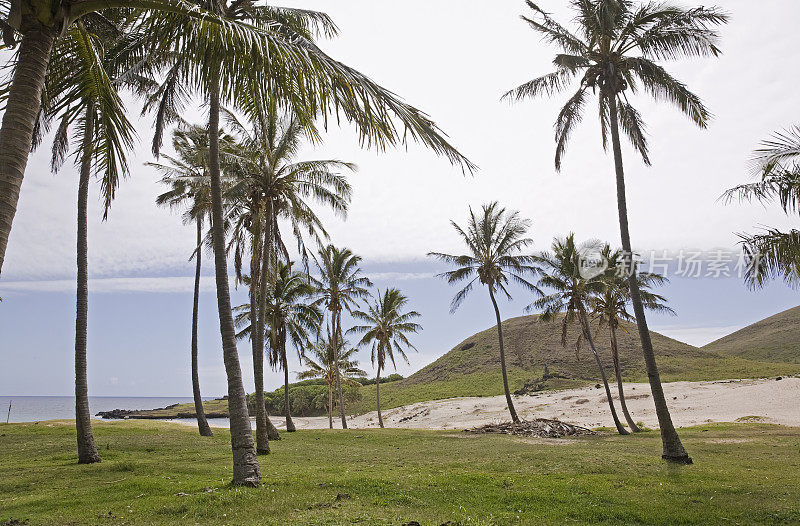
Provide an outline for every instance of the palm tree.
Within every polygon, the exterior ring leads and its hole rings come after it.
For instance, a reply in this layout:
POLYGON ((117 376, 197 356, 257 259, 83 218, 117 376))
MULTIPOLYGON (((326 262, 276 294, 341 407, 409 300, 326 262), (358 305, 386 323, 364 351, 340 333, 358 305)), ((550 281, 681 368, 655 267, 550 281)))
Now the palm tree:
POLYGON ((533 17, 521 17, 536 31, 563 51, 553 61, 556 71, 530 81, 505 94, 504 98, 521 99, 543 95, 551 96, 566 89, 576 77, 581 76, 579 88, 560 111, 556 124, 556 169, 560 170, 567 144, 572 132, 581 119, 590 90, 599 95, 599 110, 603 147, 607 147, 610 132, 615 164, 618 207, 622 248, 626 255, 632 301, 648 375, 661 431, 663 451, 662 459, 678 463, 691 463, 672 422, 662 387, 635 273, 627 213, 624 172, 620 140, 620 126, 646 163, 650 163, 643 122, 639 113, 629 101, 626 91, 634 94, 641 88, 656 99, 673 103, 697 125, 705 129, 711 116, 697 95, 668 73, 657 61, 700 56, 719 56, 718 35, 712 28, 728 22, 728 15, 716 7, 687 9, 664 2, 635 3, 631 0, 570 0, 580 32, 576 34, 560 24, 533 2, 525 0, 533 12, 533 17))
MULTIPOLYGON (((315 138, 316 129, 305 130, 295 116, 283 114, 274 102, 254 101, 247 112, 251 125, 244 124, 230 112, 225 113, 229 125, 239 138, 239 166, 233 173, 237 180, 227 197, 232 206, 228 216, 233 223, 231 245, 236 253, 234 259, 237 276, 240 280, 244 248, 250 246, 250 291, 251 309, 258 331, 252 340, 256 401, 263 400, 263 373, 264 331, 269 322, 265 314, 269 279, 260 279, 275 275, 277 259, 288 260, 289 255, 280 230, 279 220, 287 221, 298 246, 302 259, 307 263, 304 232, 319 244, 328 235, 320 219, 313 210, 311 200, 327 206, 341 217, 345 217, 351 194, 351 187, 339 170, 354 170, 354 165, 335 160, 296 161, 304 137, 315 138)), ((268 438, 266 411, 263 403, 256 403, 256 439, 257 451, 263 451, 268 438)))
POLYGON ((234 459, 234 483, 252 485, 260 482, 260 470, 255 453, 236 346, 235 329, 231 309, 223 224, 223 201, 220 182, 219 141, 217 133, 222 102, 242 110, 258 100, 274 100, 291 107, 305 127, 317 118, 334 112, 356 125, 364 144, 380 148, 404 142, 409 136, 471 171, 475 167, 451 146, 429 118, 362 74, 329 57, 311 39, 318 34, 335 34, 335 27, 327 16, 319 13, 257 5, 253 2, 234 0, 210 4, 215 18, 225 20, 220 24, 201 19, 153 13, 147 18, 151 47, 142 46, 163 59, 164 82, 158 93, 158 115, 154 145, 157 151, 160 134, 184 103, 187 90, 198 93, 209 105, 210 171, 212 186, 212 230, 220 323, 229 389, 229 408, 234 459), (401 133, 394 117, 404 125, 401 133))
MULTIPOLYGON (((320 274, 319 278, 311 278, 316 287, 319 298, 318 302, 324 305, 329 312, 332 325, 332 348, 338 351, 342 350, 343 334, 341 323, 342 310, 352 313, 358 301, 368 296, 369 292, 366 287, 373 285, 369 279, 361 275, 359 265, 361 258, 353 254, 350 249, 346 248, 339 249, 330 244, 319 249, 318 254, 314 258, 320 274)), ((341 373, 338 369, 339 360, 334 358, 333 362, 340 415, 343 429, 347 429, 341 377, 341 373)))
MULTIPOLYGON (((777 133, 770 139, 764 142, 754 155, 755 175, 761 180, 731 188, 722 196, 727 203, 737 199, 743 201, 777 202, 786 215, 795 214, 800 210, 800 136, 800 126, 795 126, 782 132, 777 133)), ((793 229, 787 232, 771 228, 757 234, 739 234, 747 263, 744 278, 751 288, 762 288, 770 279, 781 278, 794 289, 800 284, 800 231, 793 229)))
POLYGON ((422 329, 421 325, 411 321, 421 316, 417 311, 401 312, 408 302, 408 298, 397 289, 391 288, 385 290, 382 296, 379 290, 377 297, 373 303, 368 305, 367 312, 359 311, 354 311, 351 316, 367 324, 352 327, 348 332, 363 334, 358 346, 372 345, 371 361, 374 367, 377 363, 376 386, 376 399, 379 425, 382 429, 384 425, 382 418, 380 402, 380 372, 385 369, 387 356, 396 370, 395 353, 408 363, 408 359, 403 348, 406 347, 417 350, 408 340, 407 333, 416 333, 422 329))
MULTIPOLYGON (((612 250, 608 244, 602 248, 601 256, 608 264, 607 272, 599 277, 601 287, 589 300, 592 317, 598 321, 600 326, 607 326, 609 331, 613 363, 621 408, 629 427, 632 432, 639 432, 640 430, 629 413, 625 400, 618 352, 617 329, 627 330, 619 323, 623 320, 630 322, 635 321, 635 317, 627 311, 630 300, 630 294, 628 281, 619 271, 623 264, 623 254, 621 250, 612 250)), ((676 314, 673 310, 665 305, 666 301, 664 297, 649 291, 654 287, 668 282, 667 278, 655 273, 637 273, 637 281, 645 309, 661 313, 676 314)))
POLYGON ((366 372, 359 369, 355 356, 358 350, 355 346, 349 348, 346 341, 333 336, 329 326, 327 339, 319 339, 310 345, 307 352, 303 354, 302 359, 308 369, 298 374, 299 380, 320 378, 324 380, 328 389, 328 406, 329 428, 333 430, 333 393, 334 385, 341 382, 357 385, 356 378, 362 378, 366 376, 366 372), (338 343, 338 350, 334 346, 334 341, 338 343))
MULTIPOLYGON (((199 383, 198 360, 198 322, 201 263, 204 241, 204 220, 211 217, 210 180, 208 173, 208 133, 204 126, 192 125, 174 131, 172 144, 177 156, 164 155, 167 163, 147 163, 162 173, 161 183, 171 188, 156 198, 157 205, 173 208, 187 208, 184 214, 184 223, 194 223, 196 228, 196 247, 191 256, 196 259, 191 336, 191 371, 194 402, 199 431, 202 436, 214 436, 205 416, 199 383)), ((223 135, 221 140, 227 144, 231 144, 231 138, 223 135)))
MULTIPOLYGON (((284 371, 286 426, 288 433, 296 430, 291 417, 289 394, 289 374, 286 348, 287 340, 291 341, 301 359, 304 351, 310 344, 309 334, 318 332, 323 318, 322 314, 317 305, 311 300, 316 290, 305 273, 292 271, 292 263, 278 262, 274 275, 269 278, 270 286, 267 291, 266 318, 269 322, 265 336, 270 343, 269 360, 271 366, 284 371)), ((239 306, 236 320, 237 326, 242 328, 240 335, 250 334, 250 305, 239 306)))
POLYGON ((599 294, 602 290, 602 282, 597 276, 585 277, 582 272, 584 262, 586 257, 599 251, 602 246, 594 240, 576 247, 573 233, 562 239, 554 239, 552 246, 552 253, 543 252, 533 257, 540 277, 537 284, 539 298, 526 308, 540 310, 539 319, 543 322, 551 322, 562 313, 562 345, 566 346, 567 328, 577 320, 581 329, 576 345, 576 354, 583 339, 587 341, 597 364, 605 389, 610 409, 617 431, 622 435, 630 434, 622 425, 618 418, 604 368, 594 343, 587 314, 587 308, 590 296, 599 294), (550 294, 545 294, 542 289, 553 290, 550 294))
POLYGON ((470 208, 470 217, 466 231, 451 220, 452 225, 468 248, 469 254, 459 256, 433 252, 427 254, 446 263, 456 266, 456 269, 440 274, 450 285, 469 280, 466 286, 457 293, 451 303, 451 313, 455 312, 472 289, 476 281, 487 286, 496 317, 504 392, 511 418, 516 423, 520 421, 513 404, 508 383, 501 317, 495 296, 496 292, 503 292, 510 301, 511 296, 507 288, 509 279, 529 290, 537 290, 524 276, 534 271, 530 265, 534 258, 518 253, 533 243, 532 239, 524 237, 531 225, 530 221, 520 217, 518 211, 508 211, 495 202, 482 206, 482 213, 478 215, 470 208))
POLYGON ((79 463, 93 463, 101 460, 93 439, 88 401, 87 365, 88 283, 88 231, 87 212, 89 181, 92 174, 99 177, 105 205, 104 220, 107 215, 120 179, 127 173, 126 152, 132 146, 134 131, 124 112, 116 87, 137 87, 136 79, 125 75, 126 63, 118 48, 127 27, 119 17, 109 16, 104 18, 91 14, 71 26, 55 46, 56 52, 49 65, 46 79, 47 91, 43 93, 39 124, 34 131, 33 146, 37 146, 53 121, 59 121, 52 145, 51 169, 54 173, 60 169, 70 149, 70 135, 76 137, 75 160, 80 169, 78 189, 76 326, 75 349, 76 426, 79 463))

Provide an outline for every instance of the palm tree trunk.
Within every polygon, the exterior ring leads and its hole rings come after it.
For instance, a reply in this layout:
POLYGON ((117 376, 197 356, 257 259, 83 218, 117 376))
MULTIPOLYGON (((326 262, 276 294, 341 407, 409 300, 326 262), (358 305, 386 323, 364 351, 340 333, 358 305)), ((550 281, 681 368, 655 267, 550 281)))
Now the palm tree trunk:
POLYGON ((347 428, 341 378, 341 373, 339 369, 339 361, 340 357, 339 353, 340 349, 340 344, 343 340, 341 332, 341 315, 340 311, 335 311, 334 328, 334 366, 335 370, 336 386, 338 397, 339 411, 343 430, 347 428))
POLYGON ((211 85, 209 96, 209 164, 211 180, 212 214, 212 237, 215 260, 215 274, 222 346, 228 384, 228 400, 233 461, 233 484, 256 486, 261 482, 260 468, 254 449, 254 443, 247 406, 236 342, 236 338, 230 298, 225 241, 219 151, 219 117, 220 113, 219 70, 217 65, 216 71, 212 72, 211 85))
POLYGON ((624 394, 621 372, 619 364, 618 347, 615 328, 612 324, 610 327, 611 339, 612 356, 618 390, 621 409, 631 431, 635 433, 642 431, 636 424, 630 414, 627 407, 624 394))
POLYGON ((596 348, 591 333, 591 328, 585 311, 580 306, 579 311, 580 323, 582 328, 583 334, 589 344, 591 350, 597 364, 605 390, 608 402, 615 426, 620 435, 628 435, 630 434, 622 425, 617 415, 608 381, 604 368, 596 348))
MULTIPOLYGON (((264 277, 268 277, 269 273, 270 267, 275 265, 275 255, 272 250, 274 238, 276 233, 273 229, 273 211, 272 202, 268 202, 265 215, 266 225, 264 233, 265 239, 264 243, 262 267, 261 272, 264 277)), ((261 389, 263 393, 263 355, 265 348, 264 338, 266 319, 266 303, 267 281, 263 281, 260 286, 259 309, 259 320, 262 336, 262 347, 261 372, 262 384, 261 389)), ((280 440, 281 438, 276 427, 272 423, 264 406, 264 416, 267 426, 267 435, 270 440, 280 440)))
POLYGON ((380 428, 384 428, 384 423, 382 418, 380 400, 380 374, 381 370, 380 366, 378 366, 376 378, 376 393, 377 409, 379 425, 380 428))
POLYGON ((614 154, 619 218, 622 248, 629 265, 629 286, 647 372, 662 438, 662 458, 671 462, 691 465, 692 461, 682 444, 674 427, 663 390, 637 281, 628 222, 624 172, 619 132, 616 95, 608 96, 610 117, 610 126, 614 154))
POLYGON ((288 362, 286 354, 285 342, 286 337, 284 332, 281 336, 281 355, 284 372, 285 388, 284 400, 287 432, 293 432, 297 430, 291 418, 291 410, 289 392, 289 379, 288 362))
POLYGON ((0 130, 0 273, 2 269, 9 236, 16 211, 21 186, 31 147, 34 127, 37 120, 41 102, 41 96, 50 55, 55 39, 55 32, 48 28, 39 28, 26 31, 23 35, 11 85, 0 130))
POLYGON ((331 384, 328 384, 328 409, 329 425, 329 429, 333 429, 333 389, 331 384))
POLYGON ((77 282, 76 307, 75 364, 76 424, 78 455, 79 464, 97 463, 101 461, 93 437, 88 397, 87 366, 88 281, 88 229, 87 214, 88 192, 92 161, 91 152, 94 111, 91 102, 86 109, 85 135, 83 139, 83 150, 81 162, 78 194, 77 229, 77 282))
POLYGON ((251 309, 251 338, 254 379, 254 391, 256 430, 256 454, 261 455, 270 454, 269 439, 263 386, 264 336, 263 311, 261 307, 261 299, 266 293, 266 284, 267 276, 263 267, 259 271, 259 267, 266 258, 268 234, 261 235, 261 218, 254 217, 253 248, 253 253, 251 260, 251 285, 250 289, 251 309))
POLYGON ((200 435, 209 437, 213 435, 206 418, 203 405, 199 383, 198 358, 198 324, 199 302, 201 267, 203 234, 202 229, 202 221, 199 217, 196 221, 197 234, 196 269, 194 287, 192 322, 191 347, 191 367, 193 395, 197 422, 200 435))
POLYGON ((499 311, 493 291, 491 286, 489 288, 489 293, 494 309, 496 315, 500 352, 500 358, 503 382, 505 395, 509 411, 513 422, 516 423, 521 422, 516 412, 511 396, 507 378, 507 374, 502 329, 502 324, 499 311))

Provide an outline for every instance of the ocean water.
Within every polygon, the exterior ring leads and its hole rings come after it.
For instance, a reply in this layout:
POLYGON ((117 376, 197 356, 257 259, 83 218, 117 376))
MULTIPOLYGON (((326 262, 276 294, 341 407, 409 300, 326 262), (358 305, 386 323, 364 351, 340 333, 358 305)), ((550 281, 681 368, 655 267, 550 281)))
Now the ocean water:
MULTIPOLYGON (((5 422, 9 414, 9 403, 11 403, 10 422, 29 422, 58 419, 75 419, 75 396, 0 396, 0 422, 5 422)), ((126 409, 130 410, 159 408, 178 403, 192 402, 192 397, 99 397, 89 396, 89 402, 92 418, 100 418, 93 416, 100 411, 107 411, 115 409, 126 409)))

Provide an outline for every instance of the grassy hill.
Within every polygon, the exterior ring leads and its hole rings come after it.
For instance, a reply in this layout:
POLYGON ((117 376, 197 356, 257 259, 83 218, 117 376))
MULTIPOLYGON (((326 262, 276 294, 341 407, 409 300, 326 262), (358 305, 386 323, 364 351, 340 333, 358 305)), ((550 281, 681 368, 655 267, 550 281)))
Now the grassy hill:
MULTIPOLYGON (((567 334, 567 348, 561 345, 561 322, 541 323, 534 315, 508 319, 503 324, 510 386, 513 392, 528 383, 535 384, 544 389, 567 388, 599 382, 597 367, 586 345, 576 355, 575 344, 579 328, 571 327, 567 334), (546 365, 551 377, 542 380, 546 365)), ((496 327, 491 327, 464 340, 439 359, 405 379, 382 387, 381 392, 382 407, 389 408, 422 401, 462 396, 492 396, 502 394, 502 385, 496 327)), ((757 360, 743 357, 747 352, 734 356, 709 349, 700 349, 651 331, 652 339, 663 381, 692 381, 774 376, 800 373, 800 363, 780 363, 776 360, 757 360)), ((618 331, 620 363, 625 381, 646 381, 646 373, 635 324, 623 323, 623 330, 618 331)), ((609 377, 613 376, 608 329, 596 327, 595 340, 609 377)), ((359 412, 375 409, 375 387, 364 388, 362 403, 358 407, 359 412)), ((800 346, 800 328, 794 341, 800 346)))
POLYGON ((702 349, 736 357, 742 357, 767 362, 776 362, 800 364, 800 305, 757 322, 707 345, 702 349))

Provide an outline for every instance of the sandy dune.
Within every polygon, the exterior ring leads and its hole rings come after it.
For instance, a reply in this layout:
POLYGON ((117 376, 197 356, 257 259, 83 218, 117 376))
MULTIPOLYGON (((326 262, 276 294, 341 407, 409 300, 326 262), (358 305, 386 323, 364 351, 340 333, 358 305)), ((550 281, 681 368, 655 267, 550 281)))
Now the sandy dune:
MULTIPOLYGON (((732 422, 749 417, 759 417, 753 421, 800 426, 800 378, 788 377, 781 380, 735 380, 711 382, 679 382, 663 384, 675 426, 688 426, 712 422, 732 422)), ((384 422, 387 427, 426 429, 463 429, 493 422, 508 420, 505 397, 497 396, 478 398, 458 398, 418 403, 383 411, 384 422)), ((549 418, 587 427, 613 426, 603 389, 589 388, 540 393, 514 397, 515 406, 522 419, 549 418)), ((635 383, 624 386, 629 409, 634 419, 652 428, 658 427, 648 383, 635 383)), ((349 428, 366 428, 377 427, 377 412, 371 412, 348 420, 349 428)), ((294 418, 295 425, 300 429, 328 428, 327 417, 294 418)), ((283 418, 273 416, 273 421, 279 428, 286 427, 283 418)), ((335 426, 340 427, 339 419, 334 419, 335 426)))

